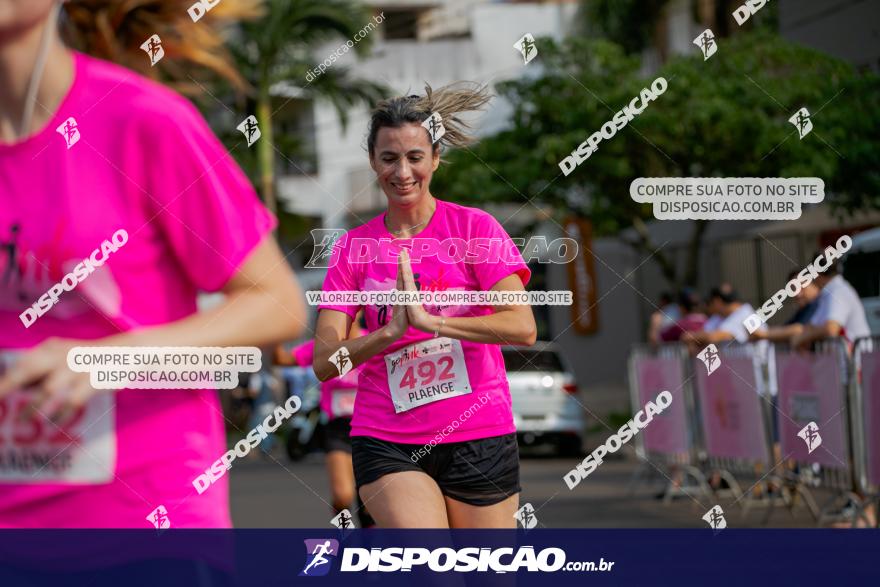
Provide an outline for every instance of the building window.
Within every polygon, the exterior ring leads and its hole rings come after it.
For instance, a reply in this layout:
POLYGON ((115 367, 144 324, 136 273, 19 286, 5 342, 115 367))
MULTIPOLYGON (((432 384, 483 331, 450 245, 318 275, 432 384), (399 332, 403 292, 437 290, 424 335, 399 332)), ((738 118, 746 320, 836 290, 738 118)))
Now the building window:
POLYGON ((415 10, 389 10, 385 12, 385 19, 382 25, 385 40, 417 40, 419 12, 415 10))
POLYGON ((314 148, 316 144, 313 100, 291 99, 279 96, 273 99, 275 109, 280 108, 274 115, 274 140, 277 151, 276 156, 276 166, 279 175, 313 175, 318 173, 317 155, 314 148))

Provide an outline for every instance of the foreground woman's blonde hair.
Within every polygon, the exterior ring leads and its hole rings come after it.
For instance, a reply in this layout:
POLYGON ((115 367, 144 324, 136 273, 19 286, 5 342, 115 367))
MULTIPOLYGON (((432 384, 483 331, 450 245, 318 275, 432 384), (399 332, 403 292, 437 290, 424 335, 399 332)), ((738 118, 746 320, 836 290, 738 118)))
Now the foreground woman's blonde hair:
POLYGON ((248 85, 232 64, 229 53, 224 46, 223 29, 238 21, 258 18, 264 14, 263 0, 222 0, 195 23, 186 11, 197 0, 68 0, 63 6, 66 16, 62 22, 62 34, 69 45, 91 55, 117 63, 152 78, 162 77, 181 91, 193 90, 189 74, 192 64, 205 67, 227 80, 239 91, 244 91, 248 85), (165 56, 155 68, 139 46, 154 34, 160 35, 165 56))

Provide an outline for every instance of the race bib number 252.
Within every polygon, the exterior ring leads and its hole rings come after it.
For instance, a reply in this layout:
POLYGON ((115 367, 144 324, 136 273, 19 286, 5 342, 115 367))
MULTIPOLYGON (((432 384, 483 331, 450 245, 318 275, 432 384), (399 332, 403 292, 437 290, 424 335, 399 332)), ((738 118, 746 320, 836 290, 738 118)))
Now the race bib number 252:
POLYGON ((95 396, 83 407, 55 423, 28 409, 30 400, 28 392, 17 391, 0 399, 0 483, 105 483, 112 480, 116 457, 115 420, 115 397, 109 393, 102 393, 95 396))

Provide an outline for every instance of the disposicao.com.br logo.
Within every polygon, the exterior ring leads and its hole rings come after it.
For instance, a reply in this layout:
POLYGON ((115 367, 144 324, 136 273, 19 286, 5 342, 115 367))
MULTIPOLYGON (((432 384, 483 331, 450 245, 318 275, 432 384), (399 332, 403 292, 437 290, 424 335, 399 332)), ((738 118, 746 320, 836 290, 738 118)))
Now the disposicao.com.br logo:
POLYGON ((339 572, 411 572, 414 567, 422 567, 434 572, 493 572, 498 574, 518 571, 539 572, 572 571, 610 571, 615 563, 602 559, 597 563, 593 561, 566 561, 566 553, 562 548, 550 547, 536 552, 534 546, 490 548, 485 547, 439 548, 406 547, 366 548, 353 547, 343 548, 340 553, 338 541, 330 539, 305 539, 307 559, 300 576, 312 576, 325 575, 330 571, 332 559, 341 554, 339 572))
POLYGON ((306 563, 299 576, 320 576, 327 575, 331 567, 332 558, 335 558, 339 551, 339 544, 337 540, 331 539, 305 539, 305 545, 307 554, 306 563))

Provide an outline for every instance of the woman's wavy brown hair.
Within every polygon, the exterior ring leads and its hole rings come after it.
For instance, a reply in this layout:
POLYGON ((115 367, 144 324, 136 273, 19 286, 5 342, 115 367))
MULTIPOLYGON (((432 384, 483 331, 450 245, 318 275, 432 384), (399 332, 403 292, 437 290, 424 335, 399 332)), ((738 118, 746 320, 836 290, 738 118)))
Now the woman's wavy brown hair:
POLYGON ((425 96, 414 95, 397 97, 384 100, 378 103, 371 113, 367 141, 369 157, 373 156, 379 129, 386 127, 401 127, 408 124, 421 124, 435 112, 441 116, 443 126, 446 132, 437 142, 433 143, 432 151, 438 151, 441 145, 448 148, 458 148, 467 146, 476 140, 470 133, 470 125, 459 117, 461 113, 482 110, 492 97, 487 86, 469 82, 456 82, 434 90, 430 85, 425 84, 425 96))
POLYGON ((264 14, 262 0, 221 0, 197 22, 193 22, 186 10, 197 0, 69 0, 64 5, 65 16, 61 32, 69 45, 90 55, 118 63, 154 79, 161 77, 181 91, 190 92, 195 90, 190 74, 193 65, 203 66, 230 82, 240 92, 248 89, 247 83, 237 71, 225 46, 224 29, 238 21, 259 18, 264 14), (150 67, 149 57, 139 47, 153 34, 159 34, 166 55, 156 67, 150 67))

